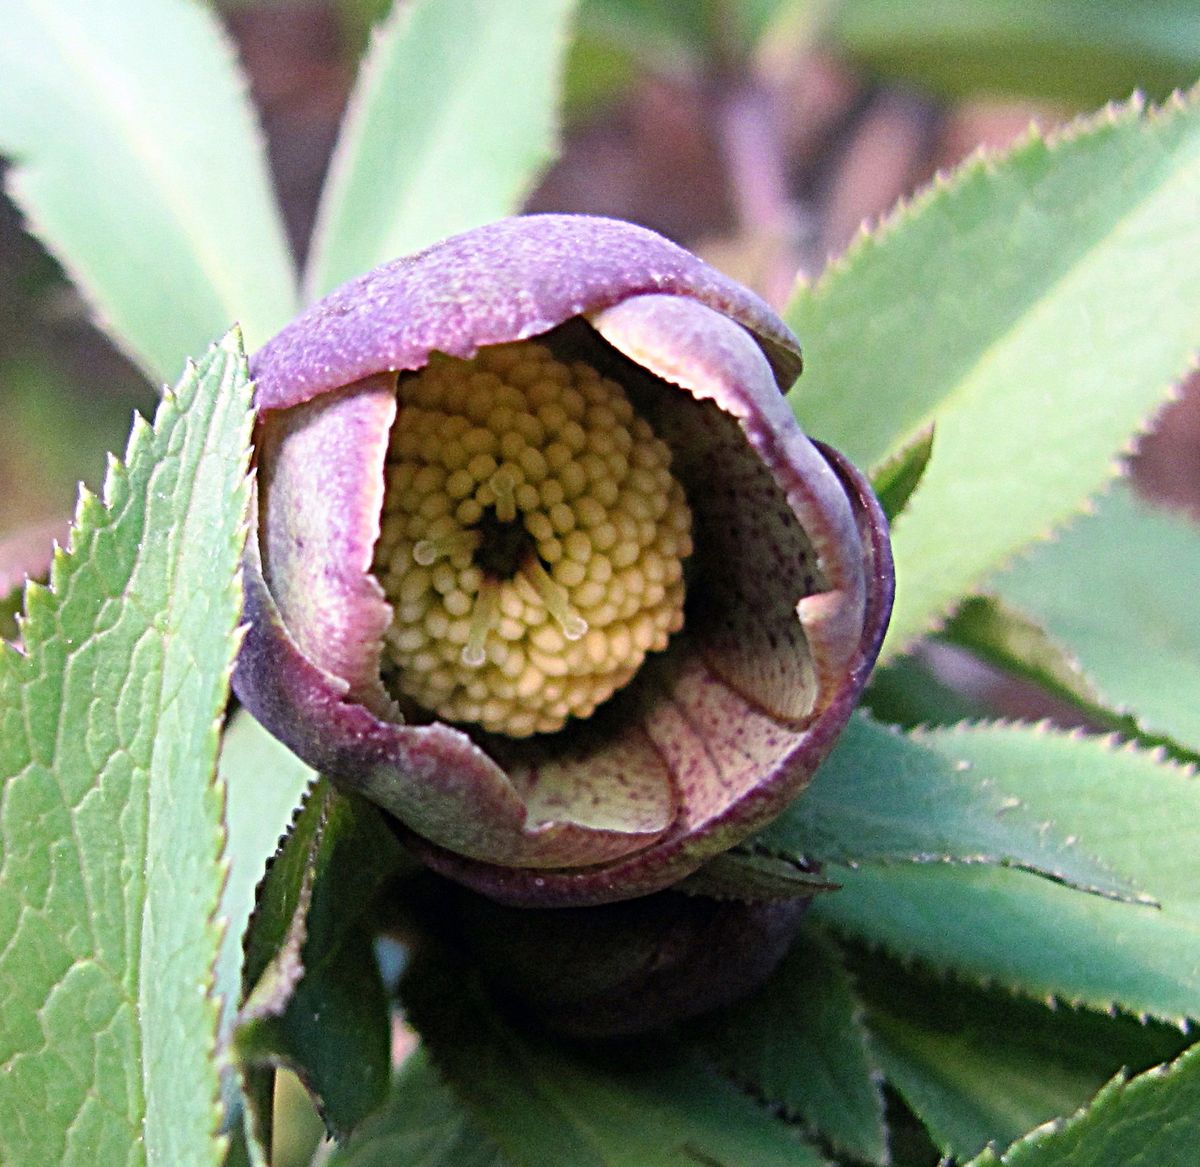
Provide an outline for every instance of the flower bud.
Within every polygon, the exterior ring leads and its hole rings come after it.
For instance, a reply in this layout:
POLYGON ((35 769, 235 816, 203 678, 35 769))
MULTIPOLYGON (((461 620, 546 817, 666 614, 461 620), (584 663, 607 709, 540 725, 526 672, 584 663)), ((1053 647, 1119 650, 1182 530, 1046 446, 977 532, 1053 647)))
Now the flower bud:
POLYGON ((762 301, 668 241, 634 225, 580 216, 526 216, 474 230, 352 280, 299 317, 256 354, 258 516, 246 563, 247 634, 233 683, 250 710, 306 762, 383 807, 411 848, 432 868, 508 904, 560 906, 624 900, 669 886, 762 825, 802 789, 844 725, 872 666, 890 611, 892 580, 885 519, 862 476, 839 455, 805 438, 782 395, 801 367, 797 341, 762 301))

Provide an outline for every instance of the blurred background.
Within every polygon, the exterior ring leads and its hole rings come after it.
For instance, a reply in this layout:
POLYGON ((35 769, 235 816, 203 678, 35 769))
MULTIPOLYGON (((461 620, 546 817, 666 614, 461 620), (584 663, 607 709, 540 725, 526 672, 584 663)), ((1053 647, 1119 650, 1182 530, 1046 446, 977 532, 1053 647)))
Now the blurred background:
MULTIPOLYGON (((562 155, 529 198, 529 209, 603 213, 642 222, 693 248, 781 307, 797 274, 813 279, 870 222, 978 149, 1000 150, 1036 123, 1046 130, 1139 88, 1156 101, 1200 78, 1200 11, 1191 0, 1147 0, 1133 5, 1105 0, 931 0, 915 5, 895 0, 582 0, 566 71, 562 155)), ((156 392, 90 323, 89 312, 54 262, 22 231, 20 216, 3 200, 0 214, 0 541, 29 538, 42 545, 70 513, 80 478, 95 488, 102 480, 106 451, 123 449, 132 409, 152 410, 156 392)), ((356 62, 391 0, 223 0, 217 5, 242 58, 269 142, 271 162, 293 247, 302 256, 356 62)), ((1200 398, 1194 379, 1143 446, 1135 468, 1140 485, 1164 501, 1200 513, 1200 398)))

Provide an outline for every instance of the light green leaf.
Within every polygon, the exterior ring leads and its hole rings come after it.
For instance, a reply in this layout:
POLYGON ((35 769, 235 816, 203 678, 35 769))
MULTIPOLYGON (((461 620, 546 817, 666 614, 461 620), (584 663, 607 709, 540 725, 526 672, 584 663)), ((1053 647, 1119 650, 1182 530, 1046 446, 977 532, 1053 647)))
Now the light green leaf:
POLYGON ((719 1066, 769 1104, 797 1116, 834 1146, 858 1159, 877 1164, 887 1163, 887 1138, 878 1065, 869 1048, 862 1008, 837 946, 815 928, 803 930, 787 957, 763 988, 746 1000, 715 1015, 702 1029, 702 1042, 719 1066))
POLYGON ((1200 1014, 1200 885, 1195 877, 1195 855, 1200 852, 1200 783, 1186 771, 1131 748, 1117 749, 1104 740, 1004 727, 929 732, 920 736, 921 743, 1027 805, 1031 813, 1052 822, 1060 833, 1078 834, 1079 847, 1127 875, 1162 907, 1122 903, 1085 895, 1017 871, 989 868, 866 865, 842 875, 842 891, 815 899, 812 914, 838 928, 902 955, 1040 998, 1052 996, 1103 1010, 1113 1005, 1175 1023, 1200 1014))
POLYGON ((215 1047, 218 1007, 209 992, 220 935, 214 919, 221 885, 221 793, 213 776, 241 605, 236 575, 245 533, 250 412, 245 360, 234 333, 189 372, 160 408, 153 428, 136 422, 124 464, 111 463, 103 499, 82 495, 69 551, 57 554, 48 589, 30 585, 23 631, 25 654, 0 648, 0 1038, 0 1162, 15 1164, 216 1164, 220 1158, 215 1047))
POLYGON ((92 303, 100 323, 156 382, 173 375, 185 358, 238 321, 251 349, 262 343, 294 313, 294 275, 277 208, 272 194, 261 139, 230 47, 210 9, 188 0, 3 0, 3 36, 0 41, 0 150, 14 160, 7 187, 30 226, 92 303))
POLYGON ((886 76, 914 81, 945 95, 956 97, 998 93, 1035 96, 1093 106, 1142 88, 1159 98, 1192 83, 1200 72, 1200 29, 1190 0, 1144 0, 1132 5, 1120 0, 1041 0, 1033 5, 1019 0, 926 0, 918 5, 899 0, 842 0, 825 8, 828 19, 825 32, 859 64, 886 76))
POLYGON ((966 1158, 993 1141, 1005 1145, 1040 1123, 1070 1114, 1086 1103, 1120 1066, 1139 1071, 1178 1054, 1188 1041, 1177 1029, 1122 1016, 1059 1008, 908 972, 875 953, 859 952, 850 967, 863 998, 873 1046, 890 1083, 925 1124, 943 1152, 966 1158))
POLYGON ((423 1048, 410 1055, 396 1076, 385 1104, 361 1126, 348 1142, 334 1150, 325 1162, 326 1167, 507 1167, 499 1149, 439 1079, 423 1048))
POLYGON ((807 363, 792 400, 806 430, 839 447, 862 466, 878 466, 934 421, 938 440, 927 471, 894 533, 898 597, 885 654, 903 648, 1014 552, 1067 517, 1113 473, 1114 455, 1166 393, 1200 341, 1200 266, 1179 263, 1179 256, 1200 249, 1200 113, 1194 104, 1173 103, 1164 111, 1145 113, 1138 104, 1081 123, 1049 144, 1033 137, 1001 161, 975 160, 899 214, 879 235, 862 241, 815 286, 800 292, 787 314, 805 345, 807 363))
POLYGON ((1101 500, 1096 514, 1077 521, 1053 542, 1036 548, 1028 557, 989 583, 988 588, 1041 623, 1058 643, 1067 647, 1098 692, 1098 701, 1119 712, 1133 711, 1139 725, 1151 734, 1164 735, 1200 752, 1200 600, 1195 583, 1200 577, 1200 530, 1187 520, 1141 503, 1123 486, 1101 500))
POLYGON ((248 989, 235 1034, 235 1048, 242 1063, 251 1068, 247 1095, 258 1112, 259 1129, 267 1130, 262 1083, 255 1080, 253 1067, 288 1065, 313 1094, 328 1128, 339 1137, 346 1137, 386 1096, 390 1064, 389 1008, 374 951, 370 913, 383 882, 396 873, 402 861, 401 847, 375 807, 359 797, 340 794, 323 781, 313 788, 283 847, 264 879, 246 943, 245 975, 248 989))
POLYGON ((1105 1167, 1194 1167, 1200 1136, 1200 1046, 1195 1046, 1171 1065, 1153 1069, 1130 1081, 1113 1080, 1088 1108, 1068 1121, 1034 1131, 999 1156, 989 1149, 972 1162, 969 1167, 1105 1167))
POLYGON ((464 972, 459 962, 426 952, 406 977, 403 992, 410 1018, 424 1038, 437 1065, 514 1167, 542 1167, 553 1162, 587 1167, 821 1167, 824 1159, 786 1123, 775 1119, 666 1038, 592 1053, 575 1051, 536 1034, 517 1030, 496 1011, 474 977, 464 972))
POLYGON ((241 997, 244 934, 255 903, 255 890, 271 857, 275 854, 304 793, 316 775, 267 732, 243 709, 230 720, 223 737, 218 771, 226 794, 225 817, 227 830, 226 855, 230 867, 220 901, 220 917, 226 924, 216 968, 216 989, 221 1001, 221 1044, 227 1042, 241 997))
POLYGON ((1067 831, 1054 829, 1038 806, 1025 804, 984 768, 975 773, 951 752, 939 750, 872 722, 860 714, 854 717, 807 791, 746 845, 752 853, 806 858, 840 866, 826 876, 841 881, 844 868, 861 864, 986 863, 1021 868, 1076 887, 1116 898, 1131 898, 1137 894, 1120 867, 1108 868, 1087 853, 1067 831))
POLYGON ((415 0, 399 5, 372 39, 330 168, 311 249, 305 285, 311 299, 382 262, 417 251, 442 238, 515 212, 556 148, 558 88, 574 0, 531 0, 519 5, 480 0, 415 0))

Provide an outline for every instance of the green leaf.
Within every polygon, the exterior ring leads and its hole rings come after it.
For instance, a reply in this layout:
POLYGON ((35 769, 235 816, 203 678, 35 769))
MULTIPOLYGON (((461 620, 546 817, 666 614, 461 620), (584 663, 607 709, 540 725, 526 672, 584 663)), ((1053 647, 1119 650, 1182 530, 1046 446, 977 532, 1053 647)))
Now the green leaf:
POLYGON ((397 6, 373 39, 352 98, 322 198, 305 284, 312 299, 382 262, 417 251, 442 238, 513 213, 555 153, 558 89, 574 0, 530 0, 518 6, 485 0, 415 0, 397 6))
POLYGON ((229 870, 222 893, 219 916, 226 923, 214 979, 221 1002, 221 1045, 228 1041, 240 1001, 243 972, 243 939, 255 902, 255 891, 271 857, 275 854, 304 793, 316 775, 267 732, 243 709, 230 720, 223 737, 218 771, 226 794, 225 816, 227 835, 225 851, 229 870))
POLYGON ((872 486, 890 523, 894 523, 919 485, 933 452, 934 428, 932 424, 903 447, 887 458, 872 474, 872 486))
POLYGON ((221 883, 221 793, 214 772, 240 611, 237 571, 245 535, 250 394, 240 338, 232 333, 165 397, 152 428, 136 420, 124 464, 111 463, 103 498, 82 494, 69 551, 57 553, 48 588, 28 587, 23 653, 0 647, 0 1086, 0 1161, 13 1164, 214 1164, 219 1162, 215 1002, 209 992, 220 937, 215 918, 221 883))
POLYGON ((1088 1109, 1064 1123, 1034 1131, 999 1156, 989 1149, 973 1161, 968 1167, 1131 1167, 1143 1164, 1159 1167, 1193 1167, 1200 1138, 1200 1046, 1195 1046, 1170 1066, 1153 1069, 1128 1082, 1116 1079, 1107 1086, 1088 1109))
POLYGON ((571 1050, 536 1034, 518 1030, 498 1014, 475 979, 454 960, 426 952, 406 977, 403 992, 411 1019, 424 1038, 437 1065, 514 1167, 541 1167, 552 1162, 589 1167, 821 1167, 823 1158, 786 1123, 775 1119, 667 1039, 591 1053, 571 1050))
POLYGON ((1137 727, 1132 718, 1123 717, 1104 706, 1092 683, 1069 653, 1049 636, 1041 624, 991 596, 973 596, 964 601, 939 634, 939 639, 968 650, 981 659, 1019 678, 1036 684, 1051 694, 1076 706, 1080 711, 1106 728, 1136 732, 1137 727))
MULTIPOLYGON (((399 844, 373 805, 355 796, 339 794, 324 781, 314 787, 285 844, 262 884, 246 947, 247 994, 235 1036, 236 1051, 245 1066, 288 1065, 312 1093, 330 1130, 343 1138, 384 1100, 390 1068, 389 1006, 374 952, 370 913, 384 880, 395 874, 402 860, 399 844)), ((251 1073, 247 1093, 264 1128, 263 1091, 251 1073)))
POLYGON ((805 345, 807 363, 792 400, 806 431, 831 442, 863 466, 878 466, 934 422, 938 440, 928 470, 894 534, 898 597, 885 654, 908 644, 1015 551, 1068 516, 1113 473, 1114 453, 1164 396, 1200 341, 1200 267, 1178 261, 1200 247, 1200 110, 1175 101, 1165 110, 1145 113, 1137 103, 1081 123, 1048 143, 1033 136, 1004 160, 974 160, 856 247, 814 287, 800 291, 787 316, 805 345))
POLYGON ((12 642, 16 641, 21 633, 17 619, 23 608, 24 585, 14 588, 0 599, 0 639, 12 642))
POLYGON ((986 703, 987 694, 954 682, 960 679, 937 665, 936 642, 926 642, 917 652, 895 657, 873 672, 861 706, 879 721, 907 728, 938 725, 950 725, 969 720, 986 720, 996 716, 996 710, 986 703))
POLYGON ((348 1142, 334 1150, 325 1162, 327 1167, 461 1167, 507 1167, 500 1150, 439 1079, 423 1048, 410 1055, 396 1076, 384 1106, 365 1121, 348 1142))
POLYGON ((1079 836, 1079 847, 1132 878, 1160 907, 1121 903, 1083 894, 1018 871, 990 868, 865 865, 841 874, 842 891, 815 899, 812 914, 840 929, 900 955, 1040 998, 1052 996, 1103 1010, 1114 1005, 1175 1023, 1200 1015, 1200 886, 1195 878, 1195 856, 1200 850, 1200 783, 1187 771, 1132 748, 1116 749, 1107 741, 1035 730, 1000 727, 936 731, 920 735, 921 743, 1027 805, 1030 813, 1052 822, 1059 833, 1079 836))
POLYGON ((173 375, 189 352, 197 352, 236 321, 241 324, 251 349, 262 343, 294 313, 295 292, 291 261, 270 185, 262 142, 231 49, 210 9, 187 0, 5 0, 0 55, 0 149, 16 163, 8 176, 8 190, 26 217, 27 225, 55 255, 92 304, 99 322, 156 382, 173 375))
POLYGON ((898 0, 843 0, 829 7, 825 33, 858 63, 881 75, 913 81, 951 97, 1004 93, 1063 100, 1085 107, 1124 97, 1138 87, 1160 99, 1193 82, 1200 71, 1200 32, 1190 0, 1145 0, 1133 6, 1120 0, 1044 0, 1032 5, 1019 0, 929 0, 917 5, 898 0))
POLYGON ((862 996, 874 1048, 889 1081, 928 1128, 943 1153, 966 1158, 994 1140, 1004 1146, 1034 1126, 1071 1113, 1085 1104, 1121 1065, 1139 1071, 1178 1054, 1188 1041, 1178 1030, 1160 1024, 1142 1024, 1132 1018, 1048 1006, 1009 995, 919 975, 873 953, 858 952, 850 967, 862 996))
POLYGON ((1200 634, 1195 581, 1200 578, 1200 531, 1190 521, 1140 503, 1128 488, 1120 487, 1101 500, 1096 514, 1082 519, 988 584, 989 589, 1044 625, 1054 640, 1068 649, 1097 690, 1097 700, 1118 713, 1132 710, 1144 731, 1174 739, 1200 752, 1200 634), (1086 587, 1086 602, 1080 602, 1081 587, 1086 587))
POLYGON ((974 772, 949 751, 940 751, 859 716, 854 717, 807 791, 747 845, 752 853, 800 858, 841 865, 830 877, 841 880, 843 868, 862 864, 987 863, 1021 868, 1082 889, 1117 898, 1132 898, 1133 886, 1051 827, 1036 806, 1028 806, 997 782, 987 769, 974 772))
POLYGON ((887 1136, 877 1062, 870 1051, 862 1008, 837 946, 815 929, 807 928, 801 933, 787 957, 764 987, 748 999, 720 1013, 703 1026, 702 1042, 718 1065, 770 1105, 797 1116, 838 1149, 870 1163, 887 1163, 887 1136))

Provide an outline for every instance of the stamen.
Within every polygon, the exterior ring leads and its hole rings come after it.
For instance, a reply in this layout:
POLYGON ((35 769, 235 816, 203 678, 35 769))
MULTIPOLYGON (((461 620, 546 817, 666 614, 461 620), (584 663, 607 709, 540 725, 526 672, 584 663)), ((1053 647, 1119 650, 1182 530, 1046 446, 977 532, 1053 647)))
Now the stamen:
POLYGON ((472 614, 468 639, 461 652, 462 663, 471 668, 478 668, 483 666, 486 660, 486 639, 488 634, 496 624, 499 611, 501 588, 500 582, 494 578, 488 577, 481 582, 472 614))
POLYGON ((497 519, 504 523, 511 522, 517 518, 517 508, 515 494, 515 486, 510 473, 503 467, 494 473, 488 482, 495 496, 495 511, 497 519))
POLYGON ((387 463, 383 521, 375 552, 379 581, 394 610, 383 655, 389 684, 434 715, 514 737, 559 731, 570 717, 585 718, 633 677, 648 652, 660 650, 683 623, 684 590, 682 562, 691 552, 691 517, 682 488, 670 473, 671 451, 634 412, 622 386, 581 362, 566 365, 539 343, 483 347, 470 361, 439 356, 397 384, 398 410, 387 463))
POLYGON ((536 558, 532 558, 523 566, 523 573, 534 588, 567 639, 573 641, 581 639, 588 630, 588 623, 569 606, 567 591, 555 581, 536 558))
POLYGON ((430 566, 439 559, 450 558, 456 554, 464 552, 470 554, 476 551, 482 542, 482 535, 478 530, 468 529, 432 538, 421 539, 413 545, 413 560, 420 566, 430 566))

